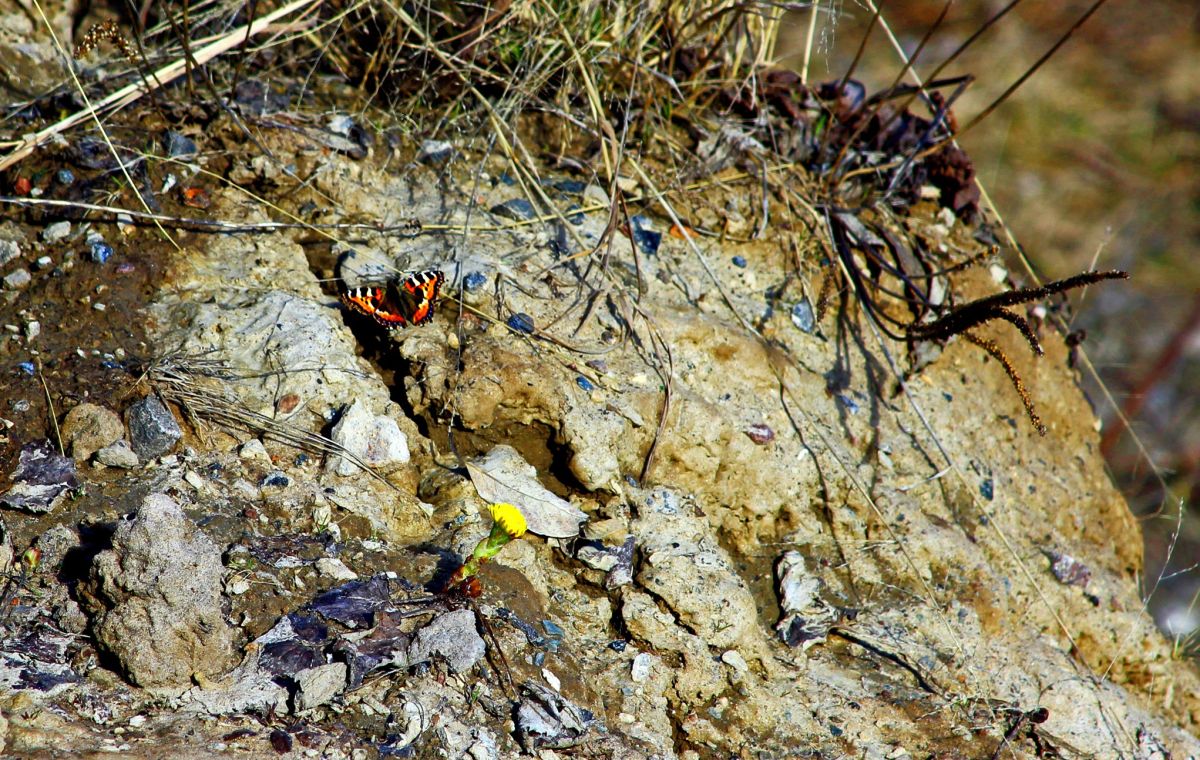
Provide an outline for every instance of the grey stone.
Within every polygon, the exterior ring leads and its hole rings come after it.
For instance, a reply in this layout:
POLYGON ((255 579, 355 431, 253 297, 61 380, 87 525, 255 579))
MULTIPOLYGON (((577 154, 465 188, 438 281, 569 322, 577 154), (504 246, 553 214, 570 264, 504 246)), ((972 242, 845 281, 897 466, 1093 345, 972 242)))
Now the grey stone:
POLYGON ((183 435, 181 428, 170 410, 155 396, 151 395, 133 404, 129 409, 127 414, 132 450, 141 460, 147 460, 164 454, 170 451, 183 435))
POLYGON ((17 290, 25 288, 30 284, 32 277, 28 270, 22 268, 13 271, 3 278, 3 283, 5 288, 11 290, 17 290))
POLYGON ((221 583, 223 574, 220 549, 185 516, 180 506, 167 495, 153 494, 147 497, 133 516, 121 521, 112 538, 112 548, 97 555, 92 570, 95 621, 93 626, 98 645, 113 655, 131 682, 143 687, 187 686, 196 674, 221 674, 234 664, 234 634, 222 615, 221 583))
POLYGON ((527 220, 537 217, 537 212, 533 205, 527 200, 522 198, 514 198, 494 206, 489 210, 495 215, 516 220, 527 220))
MULTIPOLYGON (((356 399, 331 431, 331 439, 369 466, 385 471, 409 462, 409 453, 406 436, 400 430, 396 421, 384 415, 372 415, 363 402, 356 399)), ((328 468, 342 476, 351 476, 359 470, 353 459, 339 455, 330 456, 328 468)))
POLYGON ((358 575, 344 564, 340 559, 327 557, 322 557, 315 562, 315 567, 322 576, 328 577, 340 581, 357 579, 358 575))
POLYGON ((214 715, 228 715, 255 712, 283 714, 287 712, 288 690, 277 682, 275 676, 259 667, 256 657, 248 657, 246 662, 240 665, 225 678, 220 681, 193 688, 183 694, 181 700, 186 710, 214 715))
POLYGON ((0 239, 0 266, 6 265, 20 256, 20 246, 17 241, 0 239))
POLYGON ((550 689, 534 682, 528 682, 522 685, 523 698, 516 714, 517 735, 527 753, 545 747, 558 749, 571 747, 583 742, 591 725, 596 722, 593 715, 550 689))
POLYGON ((303 670, 295 674, 294 679, 298 688, 295 698, 295 712, 300 713, 328 703, 342 691, 346 684, 347 667, 344 663, 336 662, 303 670))
POLYGON ((121 439, 103 448, 96 452, 96 461, 106 466, 130 469, 138 466, 140 462, 138 456, 134 453, 125 440, 121 439))
POLYGON ((102 406, 89 403, 83 403, 69 410, 62 423, 61 434, 65 444, 69 444, 69 451, 76 461, 86 461, 98 450, 114 443, 124 435, 124 426, 119 416, 114 412, 102 406))
POLYGON ((435 165, 444 163, 450 159, 454 154, 455 150, 449 142, 433 140, 425 140, 422 144, 417 160, 426 165, 435 165))
POLYGON ((71 222, 65 221, 55 222, 44 228, 41 236, 43 241, 47 243, 54 243, 63 239, 69 235, 71 230, 71 222))
POLYGON ((475 665, 485 655, 485 643, 478 633, 474 614, 471 610, 463 609, 446 613, 436 618, 423 628, 419 630, 405 653, 402 665, 407 667, 430 660, 435 655, 445 658, 452 672, 461 673, 475 665))

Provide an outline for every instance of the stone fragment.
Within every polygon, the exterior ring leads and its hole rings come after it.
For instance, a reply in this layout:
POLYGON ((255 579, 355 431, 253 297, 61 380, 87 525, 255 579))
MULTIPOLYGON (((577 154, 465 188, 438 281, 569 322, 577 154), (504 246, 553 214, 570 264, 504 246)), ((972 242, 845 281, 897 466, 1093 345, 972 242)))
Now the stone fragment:
POLYGON ((181 702, 188 711, 206 713, 212 715, 233 715, 254 712, 283 714, 287 712, 288 691, 273 674, 260 668, 252 656, 223 679, 190 689, 182 695, 181 702))
POLYGON ((63 239, 70 234, 71 228, 71 223, 65 220, 52 223, 44 228, 41 236, 43 241, 47 243, 55 243, 63 239))
POLYGON ((96 461, 106 466, 130 469, 138 466, 140 461, 127 442, 123 438, 95 452, 96 461))
POLYGON ((170 410, 154 395, 150 395, 133 404, 129 409, 127 414, 132 450, 141 460, 149 460, 169 452, 183 435, 181 428, 170 410))
POLYGON ((533 682, 526 682, 522 687, 523 698, 516 714, 517 735, 524 749, 529 752, 544 748, 562 749, 572 747, 585 741, 589 729, 595 722, 595 716, 589 711, 578 706, 552 690, 533 682))
POLYGON ((196 674, 221 674, 234 664, 233 632, 222 615, 221 583, 223 574, 220 548, 195 526, 174 500, 162 494, 150 494, 132 517, 122 520, 112 538, 112 548, 97 555, 92 569, 93 593, 96 604, 94 629, 98 645, 114 656, 131 682, 143 687, 187 686, 196 674))
POLYGON ((61 433, 64 443, 68 445, 68 450, 76 461, 86 461, 98 450, 114 443, 124 435, 124 426, 119 416, 114 412, 102 406, 90 403, 82 403, 70 410, 64 418, 61 428, 61 433))
POLYGON ((21 268, 15 270, 7 275, 3 279, 3 284, 5 289, 14 290, 19 290, 28 286, 32 279, 31 275, 28 270, 21 268))
POLYGON ((69 492, 79 485, 73 460, 60 454, 48 440, 27 443, 19 453, 17 469, 9 476, 13 484, 0 498, 0 506, 20 509, 38 514, 50 512, 66 498, 69 492))
POLYGON ((455 151, 453 147, 449 142, 434 140, 425 140, 422 144, 418 156, 418 161, 427 165, 438 165, 446 162, 454 155, 455 151))
POLYGON ((404 662, 399 664, 407 667, 430 660, 435 655, 445 659, 452 672, 461 673, 474 666, 485 655, 485 643, 477 632, 474 612, 464 608, 441 615, 419 630, 404 655, 404 662))
POLYGON ((0 266, 6 265, 20 256, 20 247, 18 241, 10 240, 0 239, 0 266))
MULTIPOLYGON (((396 421, 384 415, 373 415, 362 401, 355 400, 344 413, 331 432, 332 440, 367 465, 385 472, 409 461, 409 452, 405 435, 401 432, 396 421)), ((342 476, 349 476, 358 471, 358 466, 351 458, 339 455, 330 457, 328 468, 342 476)))
POLYGON ((527 200, 522 198, 514 198, 493 206, 490 211, 498 216, 520 221, 532 219, 537 216, 537 212, 533 205, 527 200))
POLYGON ((347 668, 345 663, 336 662, 302 670, 294 675, 294 680, 297 686, 297 692, 295 696, 295 712, 301 713, 332 701, 346 685, 347 668))
POLYGON ((357 579, 358 575, 344 564, 340 559, 327 557, 319 558, 315 563, 315 567, 321 575, 340 581, 357 579))

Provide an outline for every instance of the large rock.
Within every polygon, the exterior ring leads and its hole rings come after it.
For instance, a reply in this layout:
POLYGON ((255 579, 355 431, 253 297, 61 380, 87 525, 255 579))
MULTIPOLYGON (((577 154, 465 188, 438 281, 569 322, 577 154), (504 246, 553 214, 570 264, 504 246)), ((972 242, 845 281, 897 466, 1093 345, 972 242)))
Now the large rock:
POLYGON ((121 522, 112 538, 112 548, 97 555, 92 572, 95 581, 94 596, 103 608, 96 615, 94 629, 98 644, 114 656, 131 682, 144 687, 181 687, 190 684, 194 674, 210 675, 224 672, 234 664, 234 637, 222 614, 220 590, 223 570, 220 549, 186 517, 178 504, 163 494, 149 495, 134 515, 121 522))

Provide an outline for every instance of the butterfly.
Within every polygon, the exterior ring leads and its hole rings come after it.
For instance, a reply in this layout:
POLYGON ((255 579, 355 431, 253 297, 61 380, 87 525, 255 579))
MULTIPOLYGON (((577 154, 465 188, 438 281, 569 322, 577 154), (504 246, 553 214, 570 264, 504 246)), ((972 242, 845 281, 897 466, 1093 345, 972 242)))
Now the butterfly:
POLYGON ((381 284, 372 284, 343 290, 340 295, 342 302, 351 310, 370 317, 388 329, 423 324, 431 320, 442 283, 446 279, 441 271, 429 270, 411 274, 404 278, 381 284))

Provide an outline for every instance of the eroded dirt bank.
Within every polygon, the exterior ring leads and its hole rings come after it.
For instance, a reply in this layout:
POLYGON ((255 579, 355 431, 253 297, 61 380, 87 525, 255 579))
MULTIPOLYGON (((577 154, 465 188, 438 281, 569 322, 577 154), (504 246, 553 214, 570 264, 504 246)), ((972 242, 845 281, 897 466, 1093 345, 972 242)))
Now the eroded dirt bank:
MULTIPOLYGON (((648 214, 625 231, 613 226, 602 189, 547 169, 541 191, 526 195, 498 160, 455 151, 438 157, 406 143, 356 160, 289 131, 270 134, 272 155, 292 157, 304 184, 264 159, 230 169, 288 212, 325 224, 376 219, 394 230, 281 231, 181 235, 182 250, 169 253, 148 227, 117 237, 114 264, 156 246, 166 275, 127 320, 145 327, 148 344, 114 393, 62 432, 78 456, 77 487, 45 513, 3 512, 17 579, 9 590, 3 672, 6 751, 19 756, 114 749, 149 758, 180 744, 195 756, 315 750, 330 758, 441 753, 499 758, 550 746, 590 756, 990 756, 1004 741, 1019 755, 1049 745, 1066 754, 1151 757, 1157 742, 1181 756, 1196 752, 1197 680, 1141 610, 1139 530, 1102 468, 1092 413, 1074 383, 1061 339, 1045 328, 1046 357, 1035 360, 1007 324, 988 329, 1022 373, 1050 433, 1037 436, 1002 368, 975 345, 954 340, 929 364, 910 374, 906 347, 878 335, 847 301, 816 318, 823 272, 817 245, 804 230, 770 225, 750 243, 670 234, 671 221, 648 214), (585 514, 578 539, 526 536, 485 569, 478 607, 427 597, 489 528, 478 457, 499 452, 516 465, 515 490, 531 513, 585 514), (444 272, 443 297, 430 324, 389 332, 337 305, 337 285, 432 269, 444 272), (281 444, 306 432, 331 436, 372 467, 374 475, 313 448, 281 444), (26 547, 41 548, 40 564, 21 570, 26 547)), ((713 184, 691 201, 732 239, 747 239, 758 196, 713 184)), ((906 233, 961 258, 981 250, 962 223, 928 208, 906 221, 906 233)), ((244 194, 198 177, 212 218, 250 226, 268 219, 244 194)), ((23 262, 78 246, 83 229, 60 243, 11 225, 23 262)), ((1000 288, 984 266, 953 275, 961 299, 1000 288)), ((10 357, 34 345, 10 339, 10 357)))

